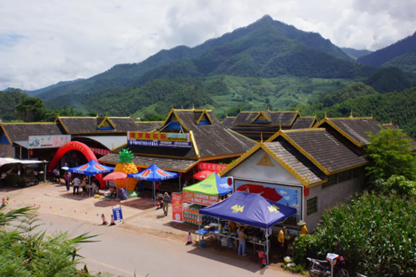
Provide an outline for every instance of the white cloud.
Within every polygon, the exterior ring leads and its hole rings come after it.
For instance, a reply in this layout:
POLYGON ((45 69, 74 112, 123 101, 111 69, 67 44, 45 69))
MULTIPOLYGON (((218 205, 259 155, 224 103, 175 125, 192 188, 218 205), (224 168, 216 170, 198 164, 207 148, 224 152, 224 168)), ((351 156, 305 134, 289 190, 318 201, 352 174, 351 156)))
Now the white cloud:
POLYGON ((288 201, 292 198, 289 196, 285 196, 284 199, 286 199, 288 201))
POLYGON ((382 0, 362 1, 358 0, 334 1, 282 0, 278 1, 266 0, 261 1, 237 0, 224 1, 214 0, 141 1, 125 0, 93 0, 89 1, 77 0, 68 1, 32 0, 1 0, 0 5, 0 62, 0 88, 10 87, 19 87, 25 89, 37 89, 61 81, 90 77, 109 69, 115 64, 139 62, 162 49, 166 49, 179 45, 195 46, 206 40, 247 25, 268 14, 277 20, 293 25, 301 30, 318 32, 339 46, 374 50, 388 45, 413 33, 416 29, 416 2, 403 0, 392 1, 382 0))
POLYGON ((287 194, 287 192, 283 190, 279 191, 280 196, 281 195, 283 195, 287 194))

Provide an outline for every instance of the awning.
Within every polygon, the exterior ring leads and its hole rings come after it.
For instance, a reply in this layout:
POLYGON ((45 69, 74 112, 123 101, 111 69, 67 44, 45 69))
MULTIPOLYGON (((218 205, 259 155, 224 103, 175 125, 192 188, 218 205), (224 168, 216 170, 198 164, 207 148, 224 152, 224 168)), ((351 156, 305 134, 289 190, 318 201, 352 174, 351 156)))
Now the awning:
POLYGON ((47 163, 47 161, 28 160, 22 160, 11 158, 0 158, 0 167, 7 164, 20 164, 25 165, 38 164, 47 163))
POLYGON ((260 228, 267 229, 271 227, 286 218, 296 214, 297 210, 294 208, 279 204, 266 199, 259 194, 240 192, 235 192, 233 195, 221 202, 212 206, 203 208, 199 210, 200 214, 212 216, 225 219, 260 228))
MULTIPOLYGON (((160 157, 144 156, 134 155, 132 162, 137 166, 141 168, 147 168, 154 164, 161 168, 165 170, 177 172, 181 172, 185 173, 199 162, 199 160, 184 159, 166 158, 160 157)), ((117 153, 111 153, 107 155, 100 158, 99 161, 110 164, 117 164, 119 161, 117 153)))
POLYGON ((72 140, 76 140, 78 138, 86 138, 97 142, 101 144, 107 148, 107 149, 111 150, 118 147, 119 146, 127 143, 127 137, 126 135, 118 136, 85 136, 81 135, 83 136, 74 136, 73 135, 72 140))

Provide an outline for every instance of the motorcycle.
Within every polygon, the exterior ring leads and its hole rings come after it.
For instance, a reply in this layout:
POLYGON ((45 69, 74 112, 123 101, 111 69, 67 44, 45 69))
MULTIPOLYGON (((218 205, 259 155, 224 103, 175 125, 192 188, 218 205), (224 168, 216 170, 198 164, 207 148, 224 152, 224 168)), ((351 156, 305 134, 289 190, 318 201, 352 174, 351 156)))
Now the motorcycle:
MULTIPOLYGON (((308 257, 307 259, 309 262, 309 272, 311 277, 331 276, 331 267, 330 263, 326 260, 322 260, 314 259, 308 257)), ((336 263, 333 268, 334 272, 334 276, 345 277, 349 277, 349 275, 348 271, 344 268, 345 262, 344 258, 342 257, 338 257, 336 263)))

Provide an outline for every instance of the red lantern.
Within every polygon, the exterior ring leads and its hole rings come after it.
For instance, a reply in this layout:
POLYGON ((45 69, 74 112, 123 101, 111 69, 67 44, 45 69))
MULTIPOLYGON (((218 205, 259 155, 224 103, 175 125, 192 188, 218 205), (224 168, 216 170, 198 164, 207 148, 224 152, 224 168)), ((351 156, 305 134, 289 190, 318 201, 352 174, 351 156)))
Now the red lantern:
POLYGON ((309 188, 306 188, 305 186, 304 191, 304 195, 307 196, 309 195, 309 188))
POLYGON ((30 150, 29 152, 32 157, 33 154, 33 150, 30 150))
POLYGON ((227 181, 228 185, 231 186, 232 184, 232 178, 228 178, 227 181))

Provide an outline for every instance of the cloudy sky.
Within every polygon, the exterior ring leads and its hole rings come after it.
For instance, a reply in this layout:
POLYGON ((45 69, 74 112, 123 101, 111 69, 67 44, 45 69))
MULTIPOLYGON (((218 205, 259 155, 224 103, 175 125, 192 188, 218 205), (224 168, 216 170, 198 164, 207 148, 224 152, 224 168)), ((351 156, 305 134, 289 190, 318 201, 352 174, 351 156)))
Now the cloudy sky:
POLYGON ((334 0, 330 1, 316 0, 239 0, 152 0, 148 1, 134 0, 70 0, 66 1, 52 0, 0 0, 0 89, 14 87, 29 90, 41 88, 61 81, 87 78, 104 71, 119 63, 135 63, 141 61, 163 49, 167 49, 179 45, 195 46, 210 38, 217 37, 236 28, 245 26, 268 14, 275 19, 293 25, 300 30, 318 32, 338 46, 362 49, 377 50, 416 32, 416 0, 334 0))

